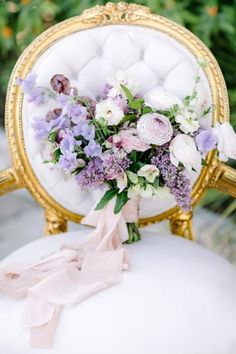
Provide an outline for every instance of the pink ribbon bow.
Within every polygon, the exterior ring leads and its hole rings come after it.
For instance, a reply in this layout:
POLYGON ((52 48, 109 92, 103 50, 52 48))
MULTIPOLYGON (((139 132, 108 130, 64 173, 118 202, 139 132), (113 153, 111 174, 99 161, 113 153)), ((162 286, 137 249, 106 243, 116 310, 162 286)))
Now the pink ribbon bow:
POLYGON ((31 345, 40 348, 46 348, 51 346, 57 324, 62 306, 68 306, 78 304, 86 298, 93 294, 118 282, 121 280, 122 269, 128 269, 128 261, 127 252, 122 243, 128 239, 128 234, 126 222, 136 222, 138 218, 138 210, 137 201, 130 200, 118 214, 114 214, 115 199, 114 198, 101 210, 97 211, 93 210, 87 216, 83 218, 82 223, 88 225, 97 227, 87 236, 85 241, 78 241, 67 245, 63 245, 60 250, 43 258, 38 262, 30 265, 22 264, 16 264, 10 265, 0 271, 0 291, 14 298, 27 297, 26 309, 23 318, 23 325, 31 330, 31 345))

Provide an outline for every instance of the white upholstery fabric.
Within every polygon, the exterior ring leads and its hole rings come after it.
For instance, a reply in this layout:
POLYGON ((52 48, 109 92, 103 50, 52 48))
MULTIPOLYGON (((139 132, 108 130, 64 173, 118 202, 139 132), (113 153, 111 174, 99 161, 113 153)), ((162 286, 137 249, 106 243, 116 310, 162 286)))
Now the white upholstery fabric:
MULTIPOLYGON (((142 92, 146 95, 160 87, 182 98, 192 92, 194 79, 198 68, 196 58, 177 41, 163 33, 143 27, 111 25, 88 30, 81 31, 60 40, 51 46, 39 59, 35 64, 32 70, 38 74, 38 82, 40 86, 50 87, 49 80, 56 73, 64 74, 72 80, 73 85, 77 86, 81 94, 96 97, 109 76, 120 70, 124 71, 132 78, 140 82, 142 87, 142 92)), ((69 210, 79 214, 86 214, 98 198, 97 192, 81 192, 74 179, 66 177, 58 170, 51 171, 47 164, 43 164, 40 152, 40 144, 34 140, 31 124, 34 117, 44 115, 52 106, 52 101, 37 108, 24 99, 23 112, 23 123, 26 147, 30 162, 40 182, 50 195, 58 202, 69 210)), ((175 204, 174 197, 169 200, 153 201, 143 200, 141 204, 141 217, 154 215, 167 210, 175 204)), ((204 73, 200 71, 202 82, 199 86, 200 105, 206 99, 208 106, 211 101, 210 88, 204 73)), ((211 114, 205 124, 211 125, 211 114)))
MULTIPOLYGON (((1 295, 0 308, 0 354, 63 354, 67 353, 72 354, 236 354, 236 272, 232 265, 222 258, 191 242, 174 236, 159 236, 144 230, 142 242, 128 246, 132 270, 124 272, 122 282, 91 297, 79 305, 71 308, 64 308, 56 333, 53 349, 47 350, 31 349, 28 344, 29 331, 21 329, 21 317, 24 310, 25 300, 13 300, 1 295)), ((62 243, 69 242, 83 236, 83 230, 79 233, 73 233, 47 238, 40 239, 18 250, 4 260, 1 265, 14 261, 34 261, 40 256, 57 250, 62 243)))

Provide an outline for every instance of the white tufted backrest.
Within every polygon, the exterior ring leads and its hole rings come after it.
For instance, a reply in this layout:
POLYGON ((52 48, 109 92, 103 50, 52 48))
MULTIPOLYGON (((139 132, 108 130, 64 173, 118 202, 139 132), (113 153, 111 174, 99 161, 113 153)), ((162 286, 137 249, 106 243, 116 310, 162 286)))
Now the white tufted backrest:
MULTIPOLYGON (((140 82, 144 96, 160 88, 170 92, 181 98, 192 93, 195 77, 199 68, 196 58, 182 45, 168 35, 159 31, 133 25, 109 25, 77 32, 59 40, 44 52, 33 66, 32 71, 38 74, 38 86, 50 87, 50 79, 55 74, 63 74, 69 78, 74 86, 79 89, 80 94, 95 97, 99 94, 108 77, 120 70, 125 72, 136 81, 140 82)), ((33 170, 42 186, 53 199, 71 212, 83 215, 89 211, 101 195, 101 191, 80 191, 79 187, 74 178, 66 176, 59 170, 50 168, 47 164, 43 164, 43 160, 40 153, 41 147, 40 143, 35 139, 32 124, 34 117, 45 115, 50 109, 55 107, 52 101, 37 107, 28 103, 24 96, 23 107, 23 127, 26 150, 33 170)), ((142 217, 152 216, 163 212, 176 205, 174 198, 166 200, 142 200, 140 213, 142 217)), ((201 82, 198 87, 199 95, 199 104, 205 102, 208 107, 211 103, 211 94, 208 82, 203 71, 200 71, 201 82)), ((206 125, 211 125, 211 115, 209 115, 206 125)))

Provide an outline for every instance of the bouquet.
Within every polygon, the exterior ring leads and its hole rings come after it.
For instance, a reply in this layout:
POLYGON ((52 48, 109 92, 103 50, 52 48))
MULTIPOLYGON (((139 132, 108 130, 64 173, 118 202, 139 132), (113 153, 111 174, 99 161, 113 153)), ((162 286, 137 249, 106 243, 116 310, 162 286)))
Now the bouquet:
MULTIPOLYGON (((205 100, 201 101, 198 96, 198 85, 201 80, 198 71, 193 91, 182 100, 170 93, 160 89, 155 93, 143 97, 138 83, 127 77, 121 72, 108 79, 100 94, 96 99, 81 95, 76 87, 72 87, 69 79, 62 74, 56 74, 50 79, 51 90, 37 86, 36 77, 33 73, 24 80, 19 78, 18 82, 27 96, 29 101, 35 104, 43 104, 50 100, 54 101, 55 108, 47 113, 45 117, 35 117, 33 125, 36 138, 43 142, 42 154, 44 162, 52 165, 75 178, 81 190, 101 187, 104 191, 104 195, 96 206, 96 210, 103 209, 111 199, 116 198, 114 209, 115 214, 120 212, 128 202, 133 201, 131 207, 138 210, 140 197, 147 198, 165 198, 172 194, 175 198, 178 205, 185 211, 191 210, 191 173, 199 171, 202 165, 206 165, 205 157, 207 153, 217 147, 220 159, 225 160, 229 157, 236 158, 235 145, 235 134, 229 123, 218 124, 213 128, 205 129, 204 119, 215 107, 207 107, 205 100)), ((136 220, 127 223, 129 238, 127 242, 131 243, 140 239, 136 220)), ((201 61, 200 66, 208 65, 201 61)))

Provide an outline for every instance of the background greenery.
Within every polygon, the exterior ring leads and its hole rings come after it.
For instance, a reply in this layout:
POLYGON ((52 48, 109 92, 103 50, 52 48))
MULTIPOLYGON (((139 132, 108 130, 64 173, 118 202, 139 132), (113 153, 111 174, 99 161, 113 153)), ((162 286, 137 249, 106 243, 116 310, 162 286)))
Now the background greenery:
MULTIPOLYGON (((231 121, 236 129, 236 67, 235 63, 236 57, 236 0, 211 0, 207 1, 201 0, 183 0, 179 1, 171 0, 136 0, 135 3, 149 6, 153 12, 163 15, 187 27, 198 36, 209 46, 216 57, 222 69, 228 88, 230 100, 231 112, 231 121)), ((80 14, 84 9, 99 4, 104 4, 108 1, 98 0, 25 0, 12 1, 0 0, 0 111, 0 120, 3 125, 4 104, 5 94, 10 73, 18 57, 25 47, 42 31, 56 23, 69 17, 80 14)), ((232 220, 236 223, 236 200, 215 191, 209 191, 202 201, 202 205, 220 213, 224 216, 231 216, 232 220)))

